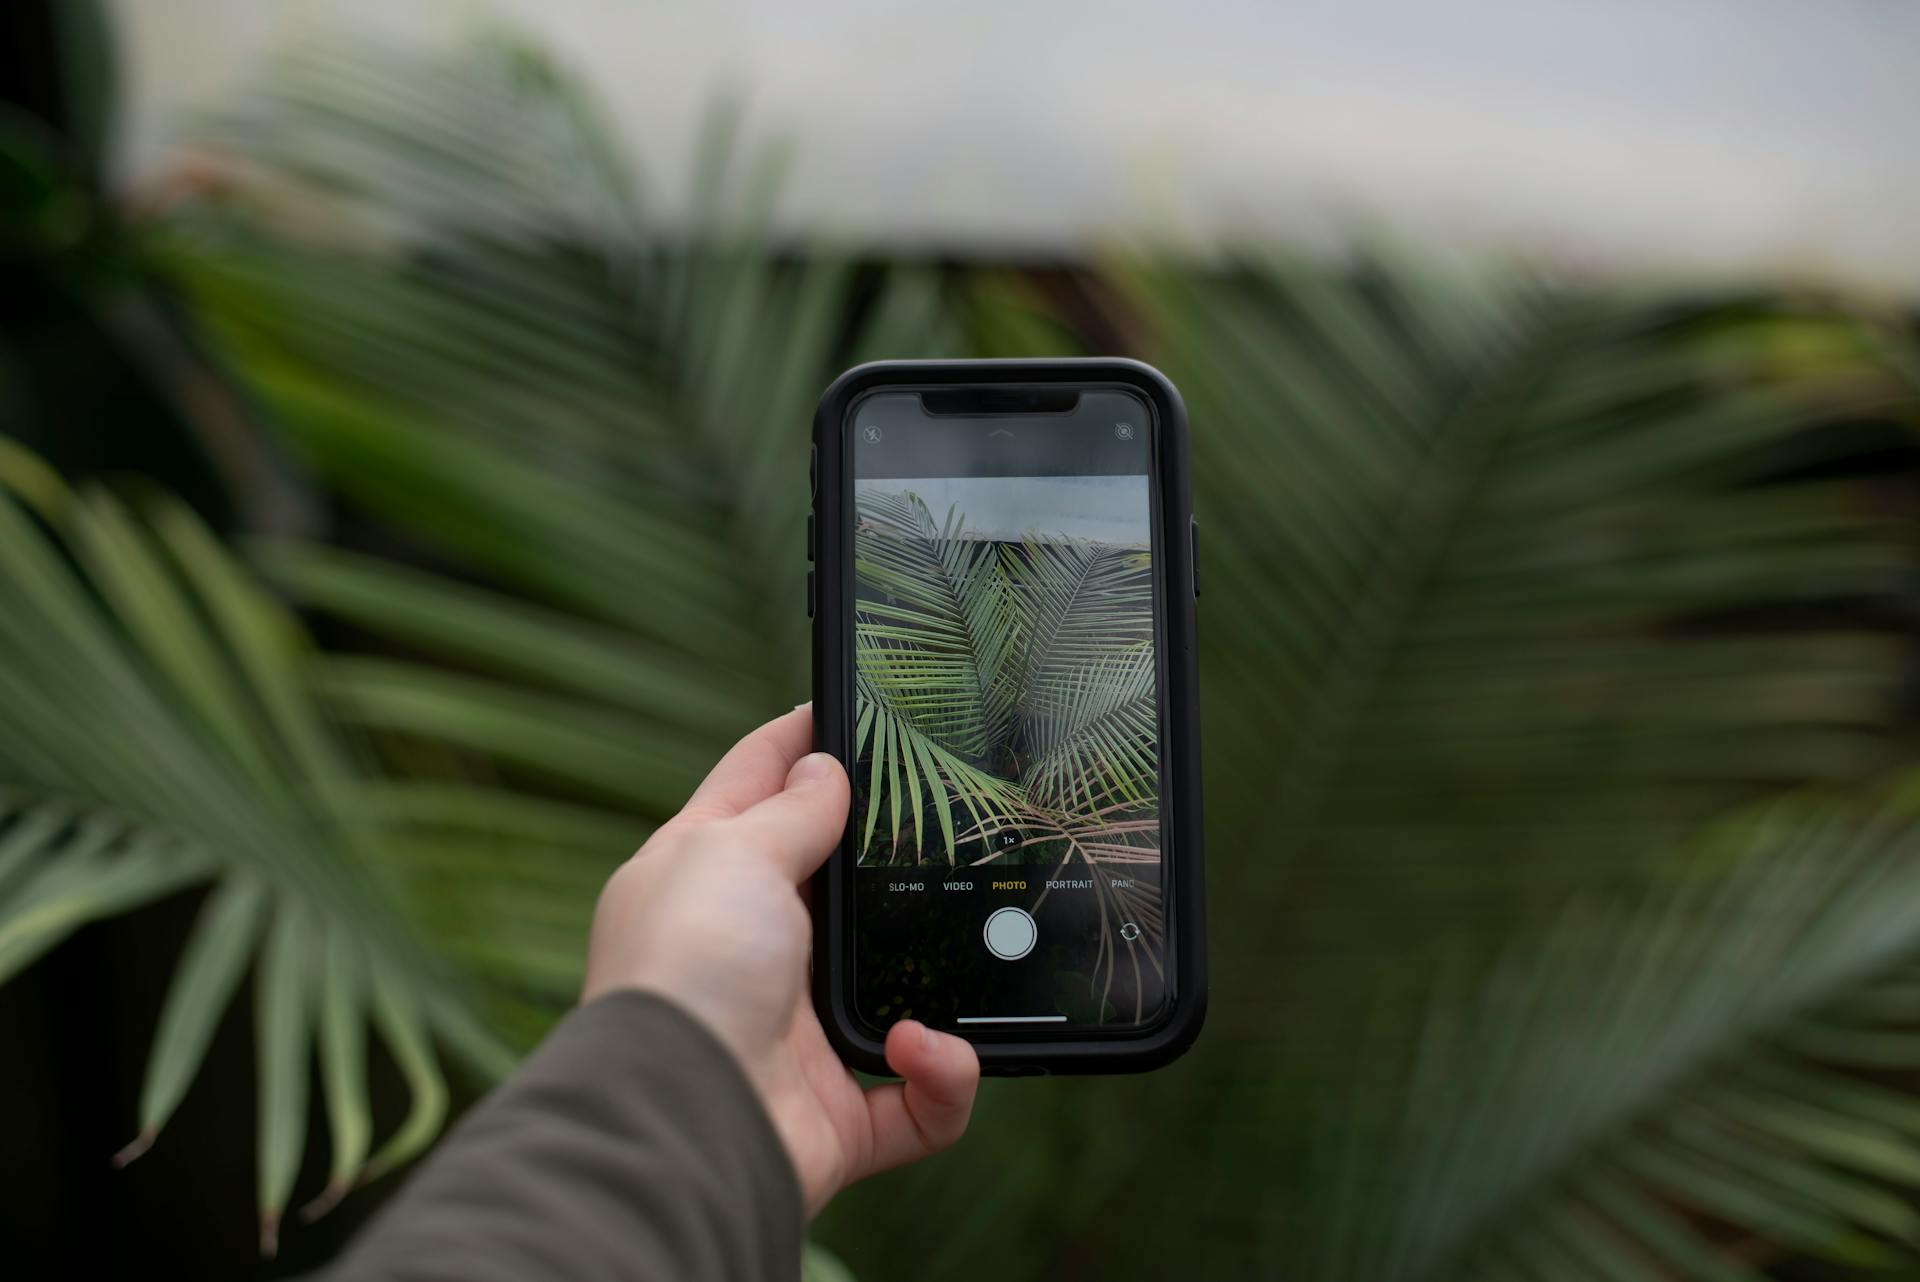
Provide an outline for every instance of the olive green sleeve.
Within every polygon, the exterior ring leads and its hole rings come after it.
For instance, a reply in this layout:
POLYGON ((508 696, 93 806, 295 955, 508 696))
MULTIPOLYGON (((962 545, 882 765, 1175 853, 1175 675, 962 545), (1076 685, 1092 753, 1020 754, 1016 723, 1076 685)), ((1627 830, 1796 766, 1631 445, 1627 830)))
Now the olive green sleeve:
POLYGON ((633 991, 606 995, 568 1014, 518 1073, 470 1111, 328 1274, 337 1282, 579 1282, 640 1279, 708 1282, 798 1278, 805 1220, 800 1191, 788 1154, 739 1066, 712 1034, 670 1001, 633 991))

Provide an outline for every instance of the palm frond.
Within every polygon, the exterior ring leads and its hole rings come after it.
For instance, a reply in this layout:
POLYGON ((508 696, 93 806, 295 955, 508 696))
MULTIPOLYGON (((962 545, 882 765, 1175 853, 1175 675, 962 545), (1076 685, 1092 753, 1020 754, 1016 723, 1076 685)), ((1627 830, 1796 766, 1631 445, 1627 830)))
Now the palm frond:
POLYGON ((156 900, 208 876, 210 865, 196 850, 151 834, 111 813, 72 804, 59 797, 0 788, 0 982, 12 977, 83 925, 156 900))
POLYGON ((863 641, 856 658, 870 686, 925 733, 958 752, 980 754, 1007 735, 1019 690, 1018 682, 1008 680, 1008 665, 1019 650, 1021 621, 994 543, 966 536, 963 513, 949 512, 938 522, 917 494, 864 495, 858 504, 855 583, 867 590, 855 604, 856 620, 863 641))
POLYGON ((992 770, 987 759, 1011 726, 1018 690, 1005 681, 1005 670, 1017 648, 1019 621, 994 543, 965 536, 963 515, 952 511, 937 520, 917 494, 877 493, 860 497, 856 519, 856 698, 855 771, 864 774, 866 805, 860 840, 862 854, 871 850, 877 830, 896 846, 911 823, 916 851, 928 847, 924 815, 932 811, 948 863, 958 856, 952 803, 957 802, 980 833, 1006 823, 1019 802, 1018 790, 992 770), (889 825, 878 829, 884 799, 889 825))
POLYGON ((899 711, 889 696, 857 676, 857 715, 853 756, 856 782, 864 785, 867 803, 864 815, 853 814, 863 855, 872 849, 884 803, 889 818, 885 834, 890 844, 900 842, 912 824, 915 852, 926 850, 931 834, 923 830, 925 812, 932 811, 946 859, 953 863, 962 839, 981 840, 1019 822, 1024 800, 1018 787, 951 750, 899 711), (953 806, 956 802, 972 822, 966 838, 956 830, 953 806))
POLYGON ((1003 854, 1029 846, 1035 832, 1059 832, 1061 820, 1098 814, 1117 802, 1150 807, 1158 791, 1157 671, 1152 641, 1152 578, 1138 551, 1033 535, 1017 546, 973 537, 958 510, 936 519, 918 494, 904 491, 861 495, 855 544, 858 716, 855 769, 865 772, 866 815, 860 849, 870 850, 884 801, 890 821, 883 834, 896 846, 911 821, 917 850, 925 847, 922 815, 933 809, 948 862, 958 857, 951 803, 958 801, 971 821, 965 841, 1004 837, 1003 854))
POLYGON ((1400 1073, 1369 1072, 1360 1084, 1367 1116, 1344 1115, 1343 1126, 1380 1128, 1365 1185, 1345 1189, 1319 1276, 1347 1279, 1419 1277, 1559 1277, 1555 1254, 1591 1261, 1615 1258, 1636 1277, 1727 1277, 1788 1250, 1862 1267, 1887 1268, 1920 1255, 1920 1219, 1908 1201, 1920 1188, 1920 1109, 1878 1075, 1920 1065, 1920 1042, 1904 1031, 1920 959, 1920 813, 1899 797, 1872 815, 1848 799, 1778 803, 1718 826, 1671 862, 1663 882, 1629 903, 1573 905, 1541 936, 1517 938, 1491 972, 1466 993, 1435 988, 1420 1041, 1400 1073))
MULTIPOLYGON (((420 1028, 484 1071, 497 1072, 508 1056, 471 1016, 467 985, 435 959, 392 905, 405 899, 389 882, 376 833, 348 811, 356 770, 350 753, 307 694, 305 642, 292 620, 245 579, 183 507, 158 499, 146 521, 103 492, 72 494, 15 448, 0 443, 0 645, 0 974, 10 974, 87 921, 133 909, 194 883, 213 885, 167 995, 140 1099, 140 1136, 121 1157, 129 1161, 154 1140, 190 1087, 214 1030, 250 965, 258 964, 254 994, 260 1010, 259 1181, 263 1242, 270 1250, 305 1140, 308 1052, 317 1029, 326 1053, 329 1115, 335 1143, 334 1196, 360 1178, 369 1116, 356 1034, 373 1016, 356 977, 370 974, 429 1012, 420 1028)), ((420 1078, 444 1093, 438 1054, 422 1059, 420 1078)), ((430 1130, 392 1157, 419 1151, 430 1130)))
POLYGON ((1158 795, 1159 699, 1153 636, 1153 578, 1145 555, 1137 551, 1083 540, 1029 536, 1020 555, 1007 554, 1009 578, 1024 602, 1025 635, 1017 674, 1023 724, 1023 786, 1032 803, 1050 809, 1094 811, 1116 802, 1150 805, 1158 795))
POLYGON ((1150 642, 1137 642, 1107 658, 1049 676, 1025 721, 1031 754, 1022 773, 1022 786, 1035 805, 1058 810, 1093 811, 1118 802, 1151 808, 1159 794, 1159 703, 1155 652, 1150 642))
POLYGON ((771 210, 783 163, 776 153, 736 145, 737 112, 717 111, 699 148, 690 237, 660 236, 589 102, 531 49, 499 41, 482 57, 433 59, 414 76, 368 72, 413 62, 388 50, 361 59, 325 41, 295 56, 211 136, 237 160, 234 183, 262 210, 332 208, 337 219, 233 218, 213 207, 177 221, 165 260, 215 341, 300 459, 325 482, 494 591, 303 547, 260 550, 269 572, 312 606, 408 645, 420 661, 334 665, 329 686, 351 715, 398 752, 438 743, 484 771, 489 762, 658 821, 694 782, 685 770, 800 693, 807 642, 799 600, 805 464, 804 408, 848 360, 916 350, 951 330, 937 279, 906 270, 878 282, 829 257, 786 263, 772 248, 771 210), (530 214, 537 191, 552 200, 544 223, 530 214), (467 670, 456 684, 439 669, 451 660, 467 670), (355 222, 361 210, 386 211, 386 221, 355 222), (611 699, 627 716, 588 706, 611 699))
POLYGON ((1115 649, 1151 639, 1152 578, 1146 555, 1141 551, 1083 540, 1035 534, 1024 540, 1021 556, 1008 550, 1003 557, 1014 589, 1026 598, 1025 612, 1030 622, 1020 654, 1022 684, 1043 688, 1052 675, 1108 658, 1115 649))
POLYGON ((1782 383, 1753 346, 1710 343, 1719 313, 1617 302, 1521 277, 1432 280, 1414 271, 1370 274, 1345 287, 1256 263, 1241 281, 1211 285, 1163 272, 1137 284, 1160 329, 1163 364, 1190 402, 1210 604, 1204 634, 1208 729, 1232 748, 1211 754, 1222 831, 1267 834, 1287 876, 1245 880, 1248 912, 1275 915, 1269 970, 1301 981, 1246 1008, 1331 994, 1310 958, 1348 956, 1351 931, 1419 953, 1457 932, 1524 917, 1648 857, 1695 824, 1784 781, 1857 776, 1882 762, 1903 649, 1888 634, 1844 621, 1782 630, 1773 622, 1850 600, 1890 598, 1909 555, 1902 526, 1865 502, 1858 486, 1790 475, 1849 442, 1817 424, 1887 402, 1890 384, 1859 363, 1782 383))

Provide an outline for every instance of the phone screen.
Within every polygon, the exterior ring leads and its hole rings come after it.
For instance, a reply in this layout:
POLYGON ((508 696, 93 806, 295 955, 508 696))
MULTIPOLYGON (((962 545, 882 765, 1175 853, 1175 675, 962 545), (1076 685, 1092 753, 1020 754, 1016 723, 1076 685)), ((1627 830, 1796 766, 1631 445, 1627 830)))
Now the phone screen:
POLYGON ((1136 1028, 1156 1021, 1172 988, 1164 903, 1159 625, 1154 415, 1148 402, 1126 389, 997 389, 998 404, 961 390, 879 390, 854 403, 845 426, 853 480, 853 910, 855 1011, 877 1031, 907 1017, 977 1037, 1023 1040, 1069 1030, 1136 1028))

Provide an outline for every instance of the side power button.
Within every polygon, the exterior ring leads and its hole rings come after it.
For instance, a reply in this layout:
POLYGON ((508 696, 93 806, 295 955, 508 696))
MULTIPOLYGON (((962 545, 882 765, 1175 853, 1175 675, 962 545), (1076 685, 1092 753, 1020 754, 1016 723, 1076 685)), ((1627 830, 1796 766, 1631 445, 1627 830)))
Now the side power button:
POLYGON ((1200 595, 1199 560, 1198 545, 1198 531, 1197 518, 1191 518, 1191 533, 1190 544, 1192 552, 1191 577, 1193 595, 1197 600, 1200 595))

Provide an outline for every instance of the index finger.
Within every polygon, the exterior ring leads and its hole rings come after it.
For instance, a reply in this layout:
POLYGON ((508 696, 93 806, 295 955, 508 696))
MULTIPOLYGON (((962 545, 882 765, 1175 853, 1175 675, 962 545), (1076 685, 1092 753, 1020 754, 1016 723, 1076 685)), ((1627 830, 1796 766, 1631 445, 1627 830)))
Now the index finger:
POLYGON ((791 767, 811 750, 813 727, 811 702, 758 727, 735 744, 712 769, 685 804, 677 818, 712 819, 733 817, 782 790, 791 767))

